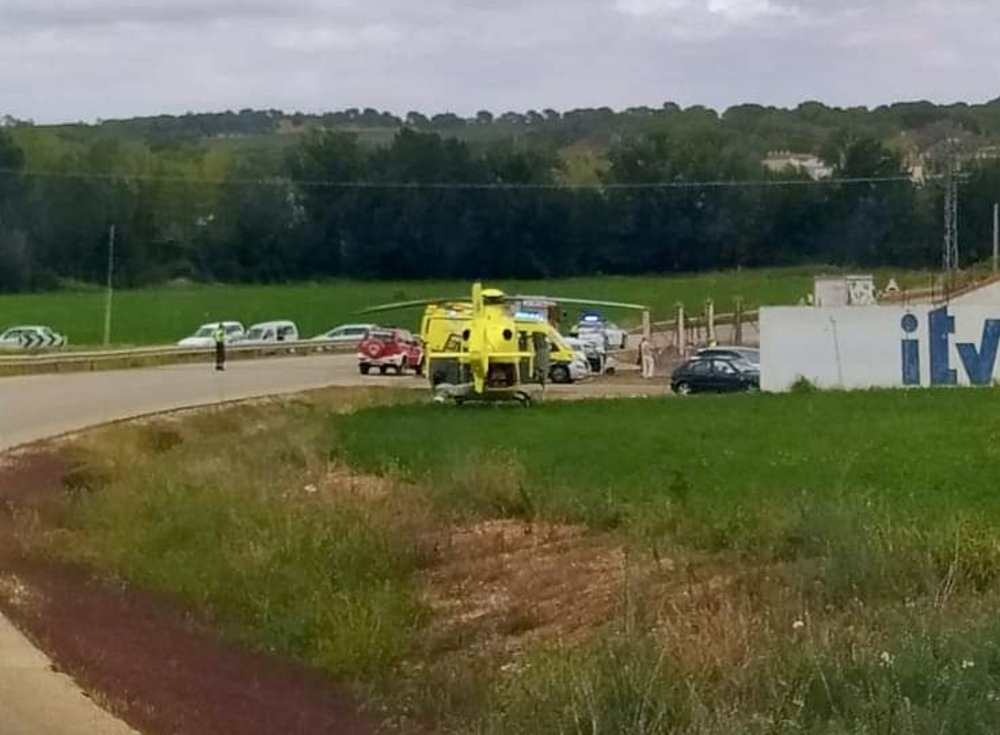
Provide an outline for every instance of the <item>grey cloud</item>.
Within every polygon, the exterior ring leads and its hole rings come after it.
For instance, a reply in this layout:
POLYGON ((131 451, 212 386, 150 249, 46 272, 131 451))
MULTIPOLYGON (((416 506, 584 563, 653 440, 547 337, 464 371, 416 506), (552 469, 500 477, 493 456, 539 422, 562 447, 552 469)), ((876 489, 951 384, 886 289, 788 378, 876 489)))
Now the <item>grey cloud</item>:
POLYGON ((991 28, 1000 20, 1000 4, 966 0, 961 4, 930 0, 513 0, 107 0, 0 0, 0 83, 5 113, 47 121, 250 107, 313 111, 369 106, 401 113, 411 109, 472 114, 481 107, 497 111, 608 105, 614 108, 671 101, 721 108, 746 101, 791 106, 806 98, 835 104, 877 104, 907 98, 984 100, 999 95, 993 86, 1000 64, 995 58, 991 28))
POLYGON ((81 26, 129 24, 198 24, 210 21, 285 18, 297 18, 305 20, 319 12, 338 9, 342 4, 334 0, 325 4, 312 0, 288 0, 276 2, 265 0, 5 0, 0 15, 0 26, 20 26, 58 28, 81 26))

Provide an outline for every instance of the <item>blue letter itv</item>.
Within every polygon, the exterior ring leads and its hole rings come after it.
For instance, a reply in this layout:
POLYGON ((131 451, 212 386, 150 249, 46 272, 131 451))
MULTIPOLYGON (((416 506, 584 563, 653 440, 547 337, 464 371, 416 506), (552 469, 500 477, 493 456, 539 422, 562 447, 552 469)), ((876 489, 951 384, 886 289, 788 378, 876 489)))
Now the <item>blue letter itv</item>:
MULTIPOLYGON (((929 365, 929 381, 932 386, 957 386, 957 371, 950 365, 950 337, 955 331, 955 317, 949 315, 947 306, 930 311, 928 315, 929 365)), ((984 319, 979 347, 973 343, 956 343, 955 347, 971 385, 987 385, 991 383, 1000 344, 1000 319, 984 319)), ((901 356, 902 378, 904 385, 921 385, 921 373, 919 340, 915 335, 919 328, 919 321, 914 314, 906 314, 901 321, 901 327, 906 335, 901 344, 901 356)))

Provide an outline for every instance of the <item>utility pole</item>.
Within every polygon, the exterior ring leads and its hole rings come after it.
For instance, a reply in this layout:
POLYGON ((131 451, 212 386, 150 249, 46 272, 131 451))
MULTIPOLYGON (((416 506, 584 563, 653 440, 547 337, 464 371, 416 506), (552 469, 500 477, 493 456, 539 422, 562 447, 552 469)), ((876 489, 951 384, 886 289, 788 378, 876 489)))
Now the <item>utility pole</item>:
POLYGON ((1000 264, 1000 203, 994 203, 993 214, 993 272, 996 273, 1000 264))
POLYGON ((949 286, 953 284, 954 272, 959 266, 957 219, 958 191, 956 169, 956 160, 954 154, 949 152, 945 177, 944 220, 944 241, 943 264, 946 280, 949 286))
POLYGON ((107 275, 107 289, 104 324, 104 345, 107 346, 110 342, 113 288, 114 247, 115 235, 115 224, 110 225, 109 237, 107 275))

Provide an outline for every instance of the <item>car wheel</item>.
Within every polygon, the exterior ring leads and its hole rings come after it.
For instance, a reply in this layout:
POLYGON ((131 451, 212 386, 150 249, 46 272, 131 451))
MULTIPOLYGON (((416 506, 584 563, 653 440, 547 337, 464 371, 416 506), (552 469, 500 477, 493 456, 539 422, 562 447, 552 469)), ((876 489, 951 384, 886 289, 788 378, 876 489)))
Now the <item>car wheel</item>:
POLYGON ((562 384, 566 384, 571 382, 571 378, 569 370, 565 365, 554 365, 550 372, 550 378, 553 383, 562 384))
POLYGON ((676 385, 675 392, 681 395, 689 395, 691 392, 691 387, 689 383, 685 382, 681 382, 676 385))
POLYGON ((386 375, 388 371, 388 366, 384 365, 380 365, 379 367, 379 371, 381 375, 386 375))
POLYGON ((407 366, 407 362, 404 357, 398 365, 394 366, 394 370, 397 375, 402 375, 407 366))
POLYGON ((360 364, 359 366, 359 370, 362 375, 368 375, 370 370, 370 365, 366 364, 360 364))

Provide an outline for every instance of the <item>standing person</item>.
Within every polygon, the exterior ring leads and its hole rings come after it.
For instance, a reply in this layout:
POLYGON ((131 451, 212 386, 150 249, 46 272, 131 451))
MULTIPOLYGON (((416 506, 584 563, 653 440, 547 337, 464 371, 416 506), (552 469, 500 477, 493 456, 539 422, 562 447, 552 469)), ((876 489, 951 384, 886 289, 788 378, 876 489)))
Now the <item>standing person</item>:
POLYGON ((215 342, 215 357, 216 355, 215 368, 218 372, 225 370, 225 361, 226 357, 225 344, 225 331, 222 323, 219 324, 213 333, 213 337, 215 342))
POLYGON ((640 340, 639 350, 642 369, 642 378, 653 378, 655 366, 653 348, 651 341, 644 337, 640 340))

